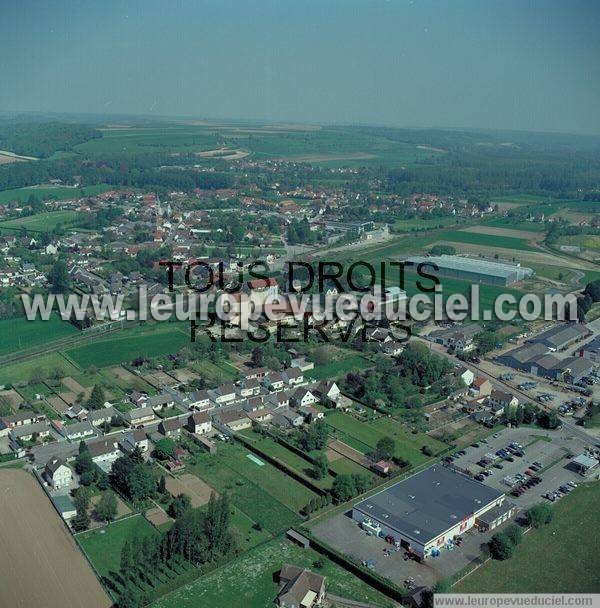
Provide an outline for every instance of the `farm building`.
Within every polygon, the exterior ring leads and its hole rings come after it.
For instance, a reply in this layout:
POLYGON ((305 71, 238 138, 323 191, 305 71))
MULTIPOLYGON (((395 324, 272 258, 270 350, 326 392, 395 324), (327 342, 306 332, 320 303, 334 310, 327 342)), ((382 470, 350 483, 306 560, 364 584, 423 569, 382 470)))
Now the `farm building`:
POLYGON ((439 275, 479 283, 506 286, 533 275, 534 271, 530 268, 512 264, 488 261, 478 258, 472 258, 450 255, 443 255, 439 256, 416 256, 410 257, 406 261, 416 266, 420 264, 437 265, 439 275))
POLYGON ((505 494, 443 466, 435 465, 400 482, 356 504, 352 512, 353 519, 361 523, 364 528, 384 537, 390 536, 404 548, 422 558, 450 544, 455 536, 460 535, 479 523, 479 518, 491 510, 503 504, 505 494))

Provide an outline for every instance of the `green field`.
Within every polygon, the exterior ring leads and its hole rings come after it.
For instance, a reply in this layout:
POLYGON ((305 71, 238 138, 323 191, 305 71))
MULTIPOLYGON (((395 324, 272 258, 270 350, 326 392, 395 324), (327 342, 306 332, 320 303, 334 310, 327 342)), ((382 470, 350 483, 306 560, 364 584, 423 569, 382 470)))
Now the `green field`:
POLYGON ((436 234, 436 239, 440 241, 447 241, 491 247, 525 251, 536 251, 536 249, 530 245, 526 239, 495 235, 491 237, 489 234, 484 234, 455 230, 453 231, 443 231, 436 234))
POLYGON ((48 321, 37 320, 29 321, 24 317, 0 320, 0 334, 2 338, 0 345, 0 357, 23 350, 46 344, 52 341, 79 334, 79 330, 72 324, 61 320, 58 315, 52 315, 48 321))
POLYGON ((14 201, 27 202, 30 196, 33 195, 39 200, 51 198, 55 200, 69 200, 77 198, 81 196, 92 196, 113 189, 113 186, 101 184, 99 185, 89 186, 79 189, 60 186, 34 186, 2 191, 0 193, 0 204, 5 204, 14 201))
POLYGON ((382 418, 369 422, 362 422, 350 415, 336 411, 328 414, 325 419, 327 424, 334 430, 339 439, 354 448, 366 454, 376 446, 378 440, 385 436, 389 436, 395 439, 397 456, 409 461, 414 466, 429 460, 421 451, 422 446, 429 446, 436 454, 442 451, 448 446, 422 433, 412 434, 399 422, 390 418, 382 418))
POLYGON ((260 522, 262 526, 275 535, 299 521, 298 511, 317 495, 308 489, 271 465, 265 462, 264 466, 260 466, 246 456, 250 453, 239 445, 220 443, 216 455, 201 454, 197 455, 197 463, 188 468, 220 493, 227 491, 230 495, 233 503, 255 522, 260 522))
POLYGON ((288 542, 280 540, 274 540, 251 551, 234 561, 159 600, 153 604, 153 608, 196 608, 200 606, 236 608, 265 608, 272 605, 278 591, 278 585, 273 581, 273 576, 284 564, 288 563, 311 569, 327 577, 327 589, 335 595, 385 608, 392 605, 391 601, 339 566, 311 550, 304 550, 288 542), (313 565, 316 560, 323 561, 323 568, 317 571, 313 565))
POLYGON ((112 572, 119 572, 121 551, 126 540, 130 540, 137 535, 142 536, 149 535, 156 532, 155 528, 141 515, 136 515, 113 523, 106 527, 98 530, 91 530, 80 534, 75 537, 83 551, 101 576, 107 576, 112 572))
POLYGON ((249 429, 239 433, 254 443, 258 449, 270 456, 276 458, 284 463, 294 470, 308 477, 316 486, 324 488, 330 488, 334 478, 330 475, 320 480, 312 479, 311 474, 312 466, 310 462, 269 437, 260 435, 249 429))
POLYGON ((190 338, 185 332, 188 327, 181 324, 162 323, 155 325, 143 325, 130 330, 123 331, 109 338, 91 338, 90 343, 67 350, 65 354, 84 370, 93 365, 97 367, 106 367, 130 362, 137 357, 142 356, 151 358, 176 352, 190 344, 190 338))
POLYGON ((0 230, 9 229, 12 231, 17 230, 24 230, 34 232, 49 232, 54 230, 59 226, 66 226, 73 225, 82 215, 74 211, 53 211, 51 212, 46 212, 7 221, 0 223, 0 230))
MULTIPOLYGON (((231 150, 243 150, 255 159, 286 159, 315 164, 325 167, 379 165, 395 166, 411 164, 422 161, 434 161, 445 156, 445 151, 424 148, 411 143, 397 141, 381 135, 365 134, 353 129, 285 126, 263 125, 252 123, 229 125, 215 123, 204 125, 131 126, 123 128, 103 130, 103 137, 75 146, 76 151, 91 157, 118 155, 123 156, 154 152, 193 153, 219 149, 224 145, 231 150)), ((204 162, 206 158, 198 157, 197 162, 204 162)))
POLYGON ((470 575, 454 587, 453 591, 464 593, 574 593, 600 593, 600 554, 597 549, 597 531, 600 527, 600 512, 597 507, 600 497, 600 482, 578 487, 554 507, 555 517, 553 522, 546 527, 528 533, 512 558, 506 561, 491 561, 470 575))
POLYGON ((67 360, 58 352, 54 352, 46 355, 42 355, 32 359, 8 365, 0 368, 0 384, 14 384, 29 381, 33 374, 37 375, 38 370, 42 377, 47 377, 55 370, 60 370, 67 376, 78 373, 80 370, 67 360))

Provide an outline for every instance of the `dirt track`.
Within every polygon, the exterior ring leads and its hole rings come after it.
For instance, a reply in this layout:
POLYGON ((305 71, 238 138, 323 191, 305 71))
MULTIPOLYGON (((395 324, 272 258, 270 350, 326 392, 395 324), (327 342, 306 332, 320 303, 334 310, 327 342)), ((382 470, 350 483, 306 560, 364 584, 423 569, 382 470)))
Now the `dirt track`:
POLYGON ((27 608, 108 608, 111 602, 85 559, 41 488, 31 475, 20 469, 2 469, 0 473, 0 545, 2 552, 0 575, 0 606, 27 608))

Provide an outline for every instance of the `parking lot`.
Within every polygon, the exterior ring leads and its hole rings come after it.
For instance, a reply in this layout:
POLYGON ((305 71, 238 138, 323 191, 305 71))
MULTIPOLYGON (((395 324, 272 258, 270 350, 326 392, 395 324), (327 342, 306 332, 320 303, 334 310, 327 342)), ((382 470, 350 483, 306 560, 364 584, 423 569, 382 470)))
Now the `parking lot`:
POLYGON ((521 427, 516 429, 506 429, 473 447, 464 448, 465 454, 454 459, 451 464, 461 469, 478 475, 485 471, 492 473, 483 477, 483 483, 508 494, 510 500, 523 510, 543 500, 543 495, 571 482, 578 483, 582 481, 581 476, 569 465, 570 461, 569 454, 576 455, 583 452, 588 444, 562 430, 552 431, 521 427), (508 456, 512 461, 497 456, 496 452, 506 448, 511 442, 522 446, 523 457, 512 454, 508 456), (512 489, 521 485, 532 476, 541 477, 541 483, 525 490, 521 496, 510 495, 512 489), (491 463, 483 467, 476 463, 486 458, 491 463), (526 475, 528 469, 535 475, 526 475), (542 466, 537 468, 533 463, 538 463, 542 466), (533 465, 538 471, 531 469, 533 465), (521 475, 521 483, 517 478, 521 475))
MULTIPOLYGON (((523 457, 510 455, 514 461, 498 458, 493 461, 501 464, 502 468, 490 466, 484 468, 493 472, 481 482, 507 494, 507 499, 517 506, 519 515, 532 506, 546 500, 543 496, 569 483, 579 484, 585 481, 570 465, 571 459, 567 456, 581 454, 590 444, 578 437, 570 435, 568 430, 547 431, 531 427, 521 427, 513 429, 505 429, 472 446, 463 448, 464 454, 455 458, 450 465, 477 474, 485 469, 476 463, 488 454, 494 454, 512 443, 522 445, 523 457), (530 476, 524 474, 537 461, 541 466, 535 474, 543 480, 518 496, 510 495, 512 488, 503 481, 506 477, 521 475, 528 480, 530 476)), ((474 528, 463 534, 463 544, 451 550, 442 550, 439 557, 428 559, 421 563, 405 559, 403 550, 395 551, 384 539, 367 535, 349 515, 345 513, 336 515, 315 525, 313 532, 336 549, 361 562, 371 560, 373 569, 401 586, 408 577, 414 579, 415 585, 431 585, 438 580, 454 575, 480 556, 485 545, 500 528, 484 533, 474 528)), ((586 479, 596 479, 598 473, 586 479)))

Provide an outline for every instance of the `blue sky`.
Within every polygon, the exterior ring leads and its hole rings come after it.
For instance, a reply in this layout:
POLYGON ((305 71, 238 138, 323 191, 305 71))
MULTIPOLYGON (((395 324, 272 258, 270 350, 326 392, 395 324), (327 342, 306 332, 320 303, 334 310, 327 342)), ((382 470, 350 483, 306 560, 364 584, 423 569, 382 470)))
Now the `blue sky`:
POLYGON ((76 0, 1 0, 0 5, 0 110, 148 114, 218 118, 248 118, 284 121, 541 130, 600 134, 600 3, 592 1, 462 0, 209 0, 76 0))

